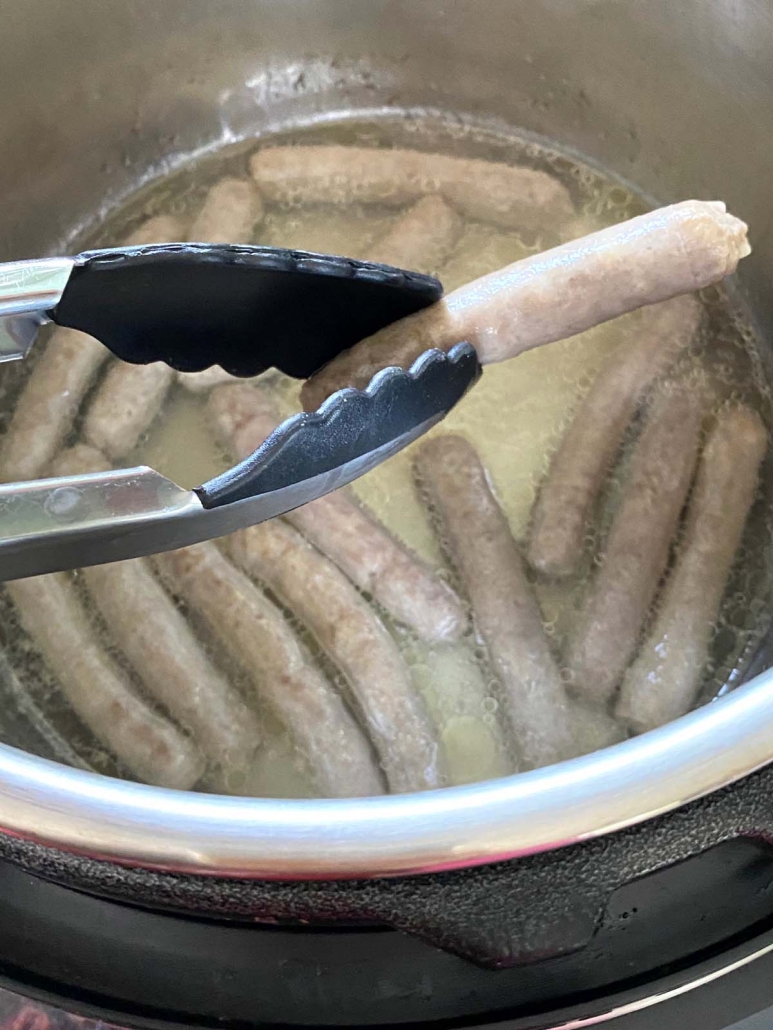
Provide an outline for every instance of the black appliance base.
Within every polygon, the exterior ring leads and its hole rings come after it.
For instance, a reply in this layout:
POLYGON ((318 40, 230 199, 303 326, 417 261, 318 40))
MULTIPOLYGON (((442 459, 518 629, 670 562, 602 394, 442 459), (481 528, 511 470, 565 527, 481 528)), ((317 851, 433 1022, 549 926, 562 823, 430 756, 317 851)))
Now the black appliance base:
MULTIPOLYGON (((618 1011, 614 1030, 726 1029, 739 1019, 773 1004, 773 912, 769 912, 773 860, 747 842, 732 842, 714 849, 711 874, 704 853, 701 883, 714 903, 702 914, 708 937, 718 938, 698 954, 665 961, 683 932, 687 908, 696 902, 687 889, 698 868, 684 863, 625 887, 613 899, 591 944, 577 953, 501 970, 485 969, 395 930, 377 927, 293 928, 159 912, 85 894, 38 878, 5 862, 0 865, 0 987, 86 1019, 137 1028, 208 1027, 431 1026, 437 1028, 496 1026, 521 1030, 593 1026, 600 1017, 618 1011), (627 932, 636 911, 646 911, 649 930, 662 929, 647 951, 639 934, 627 932), (744 931, 749 914, 743 899, 754 901, 765 918, 744 931), (731 909, 737 927, 732 939, 718 937, 731 925, 731 909), (654 962, 657 946, 664 961, 654 962), (652 999, 667 996, 653 1009, 652 999)), ((48 1030, 34 1020, 14 1030, 48 1030)))

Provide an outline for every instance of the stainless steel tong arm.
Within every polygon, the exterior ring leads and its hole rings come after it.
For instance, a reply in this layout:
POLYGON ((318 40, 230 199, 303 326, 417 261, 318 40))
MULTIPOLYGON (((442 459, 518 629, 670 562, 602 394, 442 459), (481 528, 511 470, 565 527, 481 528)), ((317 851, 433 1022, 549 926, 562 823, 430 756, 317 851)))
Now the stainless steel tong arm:
POLYGON ((137 557, 178 548, 221 536, 280 515, 342 486, 370 469, 417 437, 429 424, 349 464, 277 490, 210 508, 205 507, 196 490, 186 490, 147 466, 109 472, 57 478, 0 486, 0 580, 9 580, 137 557))
POLYGON ((412 442, 441 420, 477 379, 481 371, 473 347, 461 343, 448 352, 426 351, 407 372, 393 367, 379 372, 365 390, 343 389, 329 398, 316 412, 296 415, 282 423, 252 455, 226 473, 192 490, 185 489, 148 467, 0 485, 0 580, 9 580, 142 556, 186 546, 262 522, 300 506, 351 482, 412 442))
POLYGON ((26 356, 36 337, 40 326, 49 321, 48 312, 59 303, 74 266, 74 259, 67 257, 39 259, 0 264, 0 363, 17 360, 26 356))

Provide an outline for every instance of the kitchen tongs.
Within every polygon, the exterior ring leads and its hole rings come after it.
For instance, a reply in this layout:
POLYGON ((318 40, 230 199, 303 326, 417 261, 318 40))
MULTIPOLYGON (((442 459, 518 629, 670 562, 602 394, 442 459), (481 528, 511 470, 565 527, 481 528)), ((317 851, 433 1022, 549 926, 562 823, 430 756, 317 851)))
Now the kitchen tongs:
POLYGON ((255 376, 273 366, 293 377, 307 378, 341 352, 379 329, 440 299, 443 287, 435 278, 379 264, 331 255, 268 247, 189 243, 175 243, 90 251, 75 256, 0 264, 0 362, 26 357, 41 325, 49 321, 91 334, 122 360, 139 365, 161 360, 180 372, 196 372, 217 364, 236 376, 255 376))
MULTIPOLYGON (((382 326, 437 299, 443 288, 429 277, 349 259, 262 248, 182 244, 94 252, 74 258, 0 265, 0 315, 5 317, 4 361, 25 356, 40 324, 48 320, 90 332, 121 358, 140 364, 159 359, 182 371, 197 371, 217 363, 236 375, 254 375, 272 365, 293 376, 308 376, 337 353, 382 326)), ((147 467, 0 485, 0 581, 147 555, 195 543, 273 518, 349 483, 413 441, 442 419, 477 379, 481 371, 473 347, 462 342, 447 352, 427 350, 408 371, 390 367, 378 373, 365 390, 346 388, 329 397, 316 412, 295 415, 283 422, 251 456, 220 476, 189 491, 147 467)))

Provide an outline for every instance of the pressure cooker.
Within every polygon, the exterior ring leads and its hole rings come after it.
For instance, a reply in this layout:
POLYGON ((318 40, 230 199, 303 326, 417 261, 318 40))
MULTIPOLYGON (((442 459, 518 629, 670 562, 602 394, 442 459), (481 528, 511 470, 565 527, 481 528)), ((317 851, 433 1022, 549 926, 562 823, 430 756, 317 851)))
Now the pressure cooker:
MULTIPOLYGON (((510 1027, 525 1030, 595 1026, 727 1028, 769 1008, 750 1028, 773 1025, 773 801, 773 638, 749 662, 744 683, 718 701, 656 731, 582 758, 498 780, 411 795, 347 800, 272 800, 188 794, 117 780, 56 763, 20 715, 4 714, 19 746, 0 745, 0 1015, 4 1025, 41 1027, 105 1022, 125 1027, 365 1026, 510 1027)), ((737 285, 765 333, 773 319, 773 198, 773 8, 758 0, 382 0, 165 0, 0 0, 0 261, 67 252, 68 241, 142 183, 230 142, 350 114, 432 112, 550 139, 667 202, 689 196, 720 198, 750 225, 753 249, 737 285)))

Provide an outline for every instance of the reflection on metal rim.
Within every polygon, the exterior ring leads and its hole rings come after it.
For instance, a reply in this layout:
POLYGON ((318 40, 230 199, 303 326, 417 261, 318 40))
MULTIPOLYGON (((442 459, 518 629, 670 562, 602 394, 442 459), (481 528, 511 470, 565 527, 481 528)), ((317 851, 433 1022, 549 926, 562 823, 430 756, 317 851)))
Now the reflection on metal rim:
POLYGON ((544 1030, 581 1030, 588 1027, 597 1026, 622 1017, 643 1011, 686 994, 694 990, 705 986, 732 973, 773 952, 773 944, 769 944, 726 965, 673 988, 617 1006, 602 1014, 574 1019, 547 1027, 544 1030))
POLYGON ((658 730, 599 752, 545 769, 478 784, 410 795, 348 800, 283 800, 239 798, 179 792, 120 781, 68 768, 0 744, 0 831, 59 849, 146 868, 222 876, 296 879, 408 874, 469 866, 553 849, 617 830, 661 814, 746 776, 773 759, 773 672, 768 672, 723 699, 658 730))

